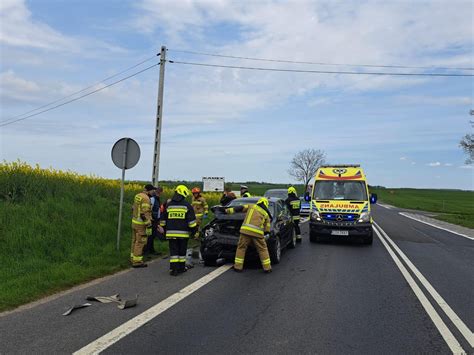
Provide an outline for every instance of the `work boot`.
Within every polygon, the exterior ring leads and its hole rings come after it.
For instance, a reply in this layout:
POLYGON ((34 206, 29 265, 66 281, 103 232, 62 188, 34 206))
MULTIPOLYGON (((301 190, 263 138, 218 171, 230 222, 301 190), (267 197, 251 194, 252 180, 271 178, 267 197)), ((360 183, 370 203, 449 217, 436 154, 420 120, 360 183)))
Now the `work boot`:
POLYGON ((178 270, 170 270, 170 275, 173 276, 178 276, 179 272, 178 274, 178 270))
POLYGON ((238 269, 234 267, 233 268, 233 270, 236 272, 241 273, 244 271, 242 269, 238 269))
POLYGON ((264 274, 265 273, 267 274, 272 273, 272 269, 268 269, 270 270, 264 270, 264 274))
POLYGON ((148 266, 146 263, 141 263, 143 264, 136 264, 132 265, 132 268, 144 268, 148 266))
POLYGON ((297 235, 296 237, 296 241, 298 242, 302 242, 302 238, 301 235, 297 235))

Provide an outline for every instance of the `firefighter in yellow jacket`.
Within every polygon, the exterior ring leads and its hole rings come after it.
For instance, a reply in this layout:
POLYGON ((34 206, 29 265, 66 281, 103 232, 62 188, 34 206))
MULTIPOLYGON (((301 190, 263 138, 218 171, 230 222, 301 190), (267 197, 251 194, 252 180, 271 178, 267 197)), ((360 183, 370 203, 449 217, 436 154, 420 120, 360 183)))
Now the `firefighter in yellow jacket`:
POLYGON ((235 257, 234 270, 239 272, 242 271, 247 247, 251 244, 253 244, 258 252, 263 269, 267 273, 271 272, 271 262, 267 246, 264 235, 270 232, 271 215, 268 209, 269 203, 266 198, 260 198, 256 204, 252 205, 244 205, 225 209, 226 214, 231 214, 241 212, 247 212, 240 230, 240 236, 235 257))
POLYGON ((201 195, 201 191, 199 187, 194 187, 192 190, 192 206, 194 210, 195 213, 198 230, 197 234, 196 232, 196 238, 197 236, 198 238, 202 228, 202 224, 203 220, 207 218, 208 212, 208 205, 205 198, 201 195))
POLYGON ((148 266, 143 261, 143 250, 147 242, 148 236, 152 234, 152 209, 150 197, 154 195, 156 188, 149 184, 145 186, 144 191, 136 195, 135 194, 132 210, 132 230, 131 259, 132 267, 136 268, 148 266))

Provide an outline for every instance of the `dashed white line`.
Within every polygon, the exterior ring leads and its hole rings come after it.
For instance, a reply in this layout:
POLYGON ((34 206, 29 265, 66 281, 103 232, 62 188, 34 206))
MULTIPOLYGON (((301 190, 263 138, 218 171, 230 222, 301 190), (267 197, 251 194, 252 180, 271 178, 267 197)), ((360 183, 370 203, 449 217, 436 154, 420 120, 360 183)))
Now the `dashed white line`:
POLYGON ((374 228, 374 230, 380 240, 392 258, 407 282, 438 330, 453 354, 464 354, 466 353, 460 344, 449 329, 432 305, 421 289, 400 260, 381 235, 377 228, 374 228))
POLYGON ((403 212, 399 212, 399 214, 405 217, 433 227, 436 228, 447 231, 454 234, 464 237, 471 240, 474 240, 474 237, 471 237, 467 235, 451 230, 450 229, 439 226, 420 219, 407 214, 403 212))
POLYGON ((98 354, 134 331, 146 323, 150 321, 176 304, 185 298, 224 273, 232 267, 231 265, 224 265, 196 281, 147 310, 119 326, 108 333, 92 342, 74 353, 78 355, 94 354, 98 354))
POLYGON ((390 210, 394 208, 393 206, 380 203, 378 203, 376 204, 386 209, 389 209, 390 210))

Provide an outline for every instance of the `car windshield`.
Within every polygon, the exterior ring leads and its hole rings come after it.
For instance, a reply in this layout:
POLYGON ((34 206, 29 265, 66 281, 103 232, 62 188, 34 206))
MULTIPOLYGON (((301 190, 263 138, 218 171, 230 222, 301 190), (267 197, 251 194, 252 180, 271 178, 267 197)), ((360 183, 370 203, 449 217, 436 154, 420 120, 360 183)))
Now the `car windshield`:
POLYGON ((314 199, 319 200, 367 200, 367 196, 365 182, 361 181, 342 181, 337 180, 333 181, 317 181, 314 190, 314 199))
MULTIPOLYGON (((256 204, 257 200, 258 199, 241 198, 243 199, 235 199, 227 206, 225 207, 234 207, 243 205, 248 204, 256 204)), ((272 216, 275 216, 275 204, 273 201, 269 201, 269 210, 272 216)))
POLYGON ((264 195, 264 196, 268 198, 273 197, 277 198, 286 199, 288 196, 287 190, 281 189, 275 189, 273 190, 267 190, 264 195))

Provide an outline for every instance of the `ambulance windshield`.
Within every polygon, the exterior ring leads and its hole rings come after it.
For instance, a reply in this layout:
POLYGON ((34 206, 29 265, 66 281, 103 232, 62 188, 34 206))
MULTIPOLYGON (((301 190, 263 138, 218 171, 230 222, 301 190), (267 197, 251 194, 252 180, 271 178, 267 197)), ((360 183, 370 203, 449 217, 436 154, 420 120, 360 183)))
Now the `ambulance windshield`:
POLYGON ((365 182, 361 181, 317 181, 315 186, 314 193, 314 199, 319 200, 352 200, 363 201, 367 200, 367 195, 366 191, 365 182))

